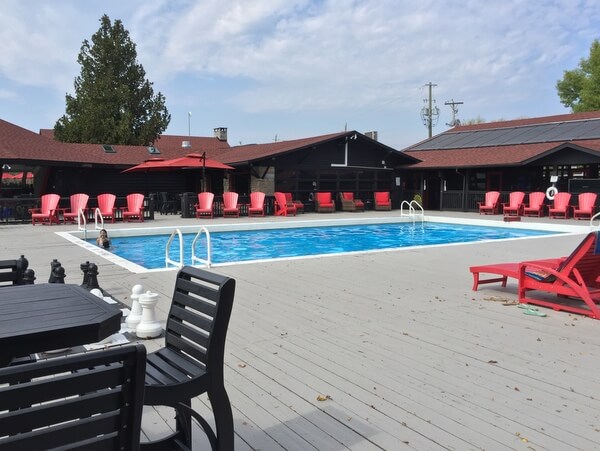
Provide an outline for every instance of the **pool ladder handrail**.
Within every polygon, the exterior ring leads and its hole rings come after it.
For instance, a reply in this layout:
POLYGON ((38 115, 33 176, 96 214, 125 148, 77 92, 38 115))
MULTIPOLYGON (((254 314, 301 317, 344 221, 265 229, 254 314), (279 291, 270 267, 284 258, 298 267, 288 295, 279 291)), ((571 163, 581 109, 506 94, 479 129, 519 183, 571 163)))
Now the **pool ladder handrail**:
POLYGON ((83 232, 84 240, 87 240, 87 233, 86 220, 85 215, 83 209, 79 209, 77 213, 77 227, 78 231, 82 231, 83 232))
POLYGON ((99 208, 96 208, 94 212, 95 230, 100 230, 104 229, 104 222, 103 217, 99 208), (100 219, 100 228, 98 225, 98 219, 100 219))
POLYGON ((599 219, 600 217, 600 212, 598 212, 590 218, 590 227, 591 231, 597 230, 600 228, 600 224, 597 225, 595 229, 593 224, 594 220, 599 219))
POLYGON ((179 229, 175 229, 171 234, 166 245, 165 252, 165 267, 168 268, 170 263, 171 264, 181 269, 184 265, 184 245, 182 233, 179 229), (175 261, 170 258, 170 247, 172 242, 175 235, 178 235, 179 243, 179 261, 175 261))
POLYGON ((210 233, 208 229, 202 226, 196 235, 192 243, 192 266, 194 266, 197 262, 201 264, 206 265, 206 267, 210 268, 212 264, 211 255, 211 249, 212 249, 210 233), (207 255, 206 260, 196 256, 196 243, 201 237, 203 233, 206 235, 206 241, 207 255))
POLYGON ((405 200, 401 204, 401 211, 400 215, 405 216, 412 217, 414 226, 415 222, 415 217, 419 216, 422 224, 424 221, 424 210, 420 203, 415 200, 409 202, 405 200), (404 208, 406 204, 408 207, 408 213, 405 213, 404 208), (417 214, 415 206, 420 210, 417 214))

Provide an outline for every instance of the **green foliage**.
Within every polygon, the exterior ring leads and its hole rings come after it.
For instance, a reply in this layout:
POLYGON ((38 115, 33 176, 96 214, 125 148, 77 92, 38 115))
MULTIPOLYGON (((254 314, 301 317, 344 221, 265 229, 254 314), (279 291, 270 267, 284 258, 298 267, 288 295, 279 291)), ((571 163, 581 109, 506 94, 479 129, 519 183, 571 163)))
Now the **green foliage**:
POLYGON ((417 202, 418 204, 422 206, 423 205, 422 198, 420 194, 415 194, 413 198, 413 200, 417 202))
POLYGON ((564 105, 571 108, 573 112, 583 112, 600 110, 600 42, 595 39, 591 46, 589 59, 582 58, 577 68, 569 71, 565 71, 563 79, 558 81, 556 86, 560 100, 564 105))
POLYGON ((166 129, 170 121, 170 115, 165 105, 165 98, 160 92, 155 96, 152 87, 152 83, 145 79, 145 72, 141 64, 137 64, 137 55, 136 48, 120 20, 115 20, 112 25, 109 16, 105 15, 100 19, 101 27, 92 37, 92 44, 84 40, 77 60, 81 67, 81 73, 74 81, 75 95, 66 94, 66 113, 55 124, 54 130, 56 139, 67 142, 110 144, 150 145, 166 129))

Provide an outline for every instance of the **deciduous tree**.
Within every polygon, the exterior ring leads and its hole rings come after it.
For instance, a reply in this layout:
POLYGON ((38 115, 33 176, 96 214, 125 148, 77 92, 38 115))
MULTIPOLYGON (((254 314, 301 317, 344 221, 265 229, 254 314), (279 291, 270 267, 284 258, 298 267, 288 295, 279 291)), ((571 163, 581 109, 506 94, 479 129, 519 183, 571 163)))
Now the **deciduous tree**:
POLYGON ((563 79, 557 82, 557 89, 560 100, 564 105, 571 108, 573 112, 580 112, 600 110, 600 41, 594 40, 591 46, 589 59, 582 58, 577 68, 572 70, 565 71, 563 79))
POLYGON ((137 62, 136 47, 120 20, 115 20, 113 24, 108 16, 104 15, 100 20, 102 27, 91 37, 92 43, 84 40, 77 60, 81 66, 81 74, 75 78, 74 86, 75 94, 66 94, 66 113, 55 124, 54 130, 56 139, 67 142, 114 144, 149 145, 166 129, 170 121, 170 115, 165 105, 165 97, 159 92, 154 96, 152 83, 146 79, 146 75, 142 65, 137 62))

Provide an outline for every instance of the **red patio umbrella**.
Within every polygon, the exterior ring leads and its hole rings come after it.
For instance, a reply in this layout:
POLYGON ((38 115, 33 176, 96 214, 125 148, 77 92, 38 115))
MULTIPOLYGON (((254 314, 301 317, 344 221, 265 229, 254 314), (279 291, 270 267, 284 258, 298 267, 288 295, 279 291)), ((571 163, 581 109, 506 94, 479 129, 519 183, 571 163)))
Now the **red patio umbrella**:
POLYGON ((140 164, 127 169, 121 172, 140 172, 163 171, 183 169, 187 169, 202 168, 202 188, 204 192, 206 184, 205 179, 205 168, 213 169, 234 170, 235 168, 215 160, 207 159, 205 154, 191 153, 183 157, 167 160, 160 158, 152 158, 140 164))

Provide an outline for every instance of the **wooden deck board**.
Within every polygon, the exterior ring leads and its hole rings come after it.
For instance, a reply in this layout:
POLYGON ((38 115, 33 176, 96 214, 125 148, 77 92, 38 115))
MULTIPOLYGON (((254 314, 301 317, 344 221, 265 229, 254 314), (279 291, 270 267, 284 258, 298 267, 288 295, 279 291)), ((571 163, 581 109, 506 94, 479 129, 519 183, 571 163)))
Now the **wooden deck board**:
MULTIPOLYGON (((236 279, 236 296, 226 344, 225 382, 233 407, 237 450, 399 450, 482 449, 589 450, 600 449, 600 321, 542 308, 548 318, 526 316, 515 306, 502 306, 502 301, 516 301, 516 283, 511 280, 506 288, 489 284, 474 292, 468 266, 568 255, 581 239, 581 235, 566 235, 559 237, 441 247, 300 260, 225 266, 210 269, 236 279), (330 395, 329 401, 316 401, 317 394, 330 395)), ((9 259, 24 253, 40 282, 47 276, 50 260, 57 257, 66 269, 68 283, 81 283, 80 263, 91 260, 99 265, 99 284, 120 300, 130 304, 131 286, 139 283, 160 294, 158 312, 161 322, 166 318, 175 279, 175 271, 132 274, 82 248, 70 246, 52 232, 60 227, 1 226, 12 238, 2 241, 2 254, 9 259)), ((169 408, 146 408, 143 424, 144 439, 156 437, 171 430, 173 422, 169 408)), ((194 406, 212 423, 209 404, 205 396, 194 399, 194 406)), ((201 430, 194 429, 194 445, 200 448, 206 444, 201 430)), ((158 218, 151 226, 181 223, 170 216, 158 218)), ((144 341, 150 351, 162 346, 163 338, 144 341)), ((139 227, 120 223, 118 227, 139 227)))

